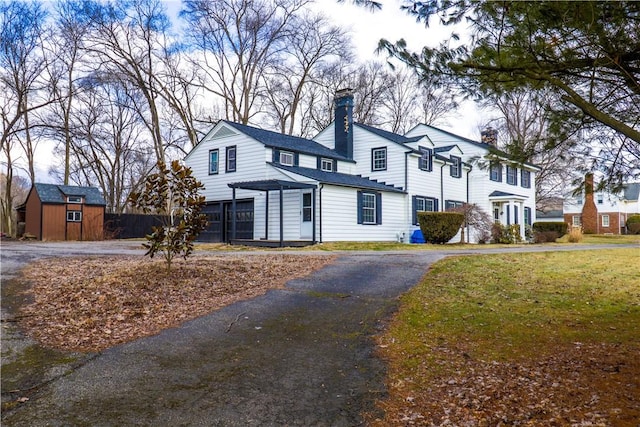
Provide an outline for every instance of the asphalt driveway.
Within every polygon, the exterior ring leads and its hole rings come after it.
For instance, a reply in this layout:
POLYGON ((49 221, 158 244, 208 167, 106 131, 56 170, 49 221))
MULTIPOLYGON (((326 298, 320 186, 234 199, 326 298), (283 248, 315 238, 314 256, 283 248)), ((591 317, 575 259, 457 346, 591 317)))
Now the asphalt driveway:
MULTIPOLYGON (((444 256, 437 253, 421 252, 383 255, 375 254, 350 254, 342 256, 334 263, 305 278, 289 282, 287 289, 271 291, 261 297, 235 304, 154 336, 109 349, 97 355, 71 355, 62 375, 53 376, 37 386, 27 401, 2 415, 2 424, 9 426, 68 425, 110 426, 114 425, 303 426, 354 426, 362 423, 362 410, 372 410, 374 399, 384 394, 384 364, 374 356, 373 336, 397 306, 397 296, 418 282, 430 264, 444 256)), ((63 256, 97 251, 86 248, 77 251, 70 245, 57 247, 63 256)), ((12 249, 3 246, 3 271, 7 254, 12 249)), ((31 258, 38 257, 35 244, 28 253, 31 258)))
MULTIPOLYGON (((144 254, 130 243, 116 242, 40 244, 2 243, 3 332, 2 341, 3 399, 14 402, 22 396, 29 399, 2 413, 2 426, 134 425, 279 426, 353 426, 362 424, 362 411, 374 411, 374 399, 384 396, 385 365, 375 355, 374 337, 397 307, 397 297, 418 282, 431 264, 449 254, 463 254, 459 251, 415 251, 384 253, 343 253, 335 262, 305 278, 291 281, 284 290, 273 290, 260 297, 237 303, 156 335, 112 348, 98 354, 72 354, 44 350, 20 334, 11 318, 12 304, 20 304, 19 297, 11 293, 10 278, 25 263, 40 257, 118 253, 144 254), (36 361, 27 363, 22 359, 26 353, 36 361)), ((480 253, 607 248, 577 245, 563 248, 536 246, 507 249, 487 249, 480 253)))

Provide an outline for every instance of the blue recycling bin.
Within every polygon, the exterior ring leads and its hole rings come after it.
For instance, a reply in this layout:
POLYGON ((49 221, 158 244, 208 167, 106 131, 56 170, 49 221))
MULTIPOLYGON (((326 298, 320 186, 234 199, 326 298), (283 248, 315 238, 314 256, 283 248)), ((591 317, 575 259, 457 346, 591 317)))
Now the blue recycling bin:
POLYGON ((420 229, 416 229, 418 230, 413 231, 410 238, 410 243, 420 243, 424 244, 425 240, 423 235, 420 229))

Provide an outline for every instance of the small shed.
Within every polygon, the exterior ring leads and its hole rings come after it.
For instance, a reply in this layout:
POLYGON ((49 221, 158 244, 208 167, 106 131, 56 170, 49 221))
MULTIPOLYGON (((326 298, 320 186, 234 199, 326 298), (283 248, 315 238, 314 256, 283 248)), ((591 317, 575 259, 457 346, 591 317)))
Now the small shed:
POLYGON ((41 240, 102 240, 104 235, 104 218, 106 203, 98 188, 49 184, 34 183, 24 204, 18 207, 19 216, 25 223, 25 234, 30 234, 41 240))

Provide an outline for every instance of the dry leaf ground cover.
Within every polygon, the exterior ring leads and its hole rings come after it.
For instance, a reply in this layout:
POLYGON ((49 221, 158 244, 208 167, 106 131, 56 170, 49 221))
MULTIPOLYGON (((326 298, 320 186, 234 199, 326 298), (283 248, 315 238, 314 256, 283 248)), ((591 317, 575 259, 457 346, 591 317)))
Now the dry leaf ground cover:
POLYGON ((540 426, 640 426, 640 251, 636 248, 597 251, 488 255, 447 259, 434 265, 421 284, 404 296, 401 307, 388 332, 379 338, 381 355, 390 363, 388 382, 390 396, 378 403, 387 415, 384 419, 370 419, 373 426, 484 426, 513 425, 540 426))
POLYGON ((87 351, 98 351, 117 344, 153 334, 237 301, 263 294, 270 289, 282 288, 291 279, 304 276, 328 264, 334 258, 330 256, 303 256, 274 254, 270 255, 230 256, 195 256, 174 261, 171 271, 167 272, 164 261, 138 257, 111 257, 63 258, 43 260, 30 265, 22 271, 22 279, 28 282, 33 301, 21 309, 22 326, 36 339, 46 346, 64 350, 87 351))

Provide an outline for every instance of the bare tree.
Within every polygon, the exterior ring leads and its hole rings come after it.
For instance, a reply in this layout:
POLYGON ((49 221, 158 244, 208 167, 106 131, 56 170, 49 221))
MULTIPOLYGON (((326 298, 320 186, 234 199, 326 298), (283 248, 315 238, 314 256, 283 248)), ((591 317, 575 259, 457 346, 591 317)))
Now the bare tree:
POLYGON ((34 124, 30 122, 33 112, 49 104, 52 100, 41 91, 43 84, 41 78, 44 61, 41 48, 46 14, 41 4, 34 2, 3 2, 0 5, 0 110, 2 125, 2 135, 0 139, 0 152, 3 156, 2 162, 5 167, 5 190, 2 196, 2 216, 1 221, 2 229, 9 234, 14 233, 11 218, 14 201, 12 190, 18 152, 22 152, 26 157, 26 169, 32 183, 35 179, 34 156, 36 145, 31 133, 34 124))
POLYGON ((346 39, 346 33, 340 28, 330 23, 326 16, 306 14, 292 17, 292 31, 287 33, 285 42, 288 48, 281 62, 274 63, 273 71, 268 70, 265 81, 267 90, 265 94, 267 107, 266 115, 276 123, 280 132, 288 134, 301 133, 295 130, 301 126, 299 114, 303 110, 308 88, 319 81, 322 70, 340 58, 347 59, 352 57, 352 47, 346 39))
POLYGON ((193 43, 203 54, 193 62, 199 66, 206 77, 202 85, 205 90, 214 95, 223 103, 226 119, 246 124, 262 109, 256 103, 265 98, 264 78, 267 69, 280 62, 287 47, 285 41, 288 35, 293 31, 291 23, 294 17, 309 0, 219 0, 215 1, 201 0, 186 0, 182 14, 192 27, 191 39, 193 43))
POLYGON ((550 124, 548 111, 550 105, 557 101, 555 95, 550 92, 518 91, 504 94, 498 97, 493 97, 486 101, 486 105, 497 109, 500 113, 500 117, 491 122, 498 132, 498 147, 517 160, 532 163, 540 167, 540 171, 536 173, 536 201, 539 208, 544 207, 547 202, 561 196, 567 191, 567 187, 571 182, 571 171, 577 168, 571 166, 575 156, 572 139, 575 141, 575 136, 567 136, 567 141, 559 141, 551 139, 549 129, 550 124))

